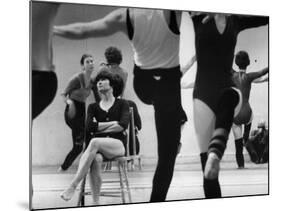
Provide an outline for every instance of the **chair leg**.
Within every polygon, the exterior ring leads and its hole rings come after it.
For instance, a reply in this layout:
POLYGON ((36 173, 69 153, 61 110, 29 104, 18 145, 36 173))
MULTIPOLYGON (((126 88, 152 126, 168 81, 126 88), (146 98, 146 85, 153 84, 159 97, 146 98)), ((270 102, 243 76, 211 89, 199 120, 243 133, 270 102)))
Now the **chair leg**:
POLYGON ((142 170, 142 166, 141 159, 139 156, 138 160, 139 170, 142 170))
POLYGON ((77 206, 85 206, 85 191, 86 177, 82 180, 82 182, 80 187, 80 191, 79 193, 77 206))
POLYGON ((112 168, 112 163, 113 162, 110 161, 106 162, 106 163, 104 167, 104 171, 110 171, 112 168))
POLYGON ((129 203, 132 203, 131 193, 130 189, 129 184, 127 173, 127 168, 126 170, 125 166, 123 166, 123 169, 125 180, 127 192, 129 201, 129 203))
POLYGON ((135 158, 133 158, 131 162, 132 162, 131 165, 132 171, 136 170, 135 169, 135 158))
POLYGON ((124 182, 122 174, 122 163, 118 162, 118 171, 120 180, 120 184, 121 192, 122 203, 125 203, 125 195, 124 191, 125 193, 124 189, 124 185, 123 181, 124 182))

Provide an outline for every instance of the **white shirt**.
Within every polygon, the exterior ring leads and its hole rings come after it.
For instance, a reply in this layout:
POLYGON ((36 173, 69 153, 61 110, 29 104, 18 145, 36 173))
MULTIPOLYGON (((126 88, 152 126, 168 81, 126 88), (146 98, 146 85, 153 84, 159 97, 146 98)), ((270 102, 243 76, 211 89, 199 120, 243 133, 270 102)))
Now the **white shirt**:
POLYGON ((163 10, 147 9, 130 9, 130 13, 132 14, 133 20, 134 35, 132 41, 132 48, 133 46, 135 64, 143 69, 168 68, 175 67, 179 65, 179 42, 180 36, 172 32, 169 27, 164 17, 163 10))

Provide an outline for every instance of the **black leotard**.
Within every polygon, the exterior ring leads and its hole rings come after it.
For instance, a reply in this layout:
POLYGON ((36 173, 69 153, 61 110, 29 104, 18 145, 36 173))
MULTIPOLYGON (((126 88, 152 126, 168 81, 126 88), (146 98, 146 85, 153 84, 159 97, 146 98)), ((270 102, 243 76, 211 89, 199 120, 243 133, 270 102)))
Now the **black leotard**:
POLYGON ((204 102, 216 113, 218 99, 223 89, 234 86, 231 73, 234 54, 238 34, 243 30, 249 28, 256 27, 268 24, 268 17, 256 16, 240 16, 234 15, 227 17, 227 23, 224 32, 221 34, 218 32, 214 18, 213 18, 203 25, 202 21, 205 15, 201 15, 192 17, 195 30, 195 43, 197 60, 198 66, 193 97, 201 100, 204 102))

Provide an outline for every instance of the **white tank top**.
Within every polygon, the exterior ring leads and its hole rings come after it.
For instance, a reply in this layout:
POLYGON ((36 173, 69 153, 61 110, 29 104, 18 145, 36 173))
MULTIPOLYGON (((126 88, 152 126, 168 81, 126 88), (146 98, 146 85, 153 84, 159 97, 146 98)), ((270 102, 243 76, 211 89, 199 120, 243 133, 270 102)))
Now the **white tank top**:
POLYGON ((180 36, 172 32, 166 22, 164 17, 163 10, 145 9, 130 9, 130 13, 132 14, 133 20, 134 36, 133 34, 132 44, 134 55, 135 64, 143 69, 164 68, 169 68, 174 67, 179 65, 179 42, 180 36))

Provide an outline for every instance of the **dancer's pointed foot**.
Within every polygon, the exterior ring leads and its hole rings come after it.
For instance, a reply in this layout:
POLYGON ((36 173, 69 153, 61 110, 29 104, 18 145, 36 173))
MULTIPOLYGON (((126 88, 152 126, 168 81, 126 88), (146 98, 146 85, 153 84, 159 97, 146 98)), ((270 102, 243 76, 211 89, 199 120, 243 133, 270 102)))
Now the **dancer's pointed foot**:
POLYGON ((63 191, 60 195, 60 196, 63 200, 67 201, 71 200, 71 199, 73 196, 75 192, 75 188, 71 186, 70 187, 63 191))
POLYGON ((214 179, 218 178, 219 171, 220 167, 220 160, 218 156, 214 153, 211 152, 208 156, 204 172, 204 177, 207 179, 214 179))

